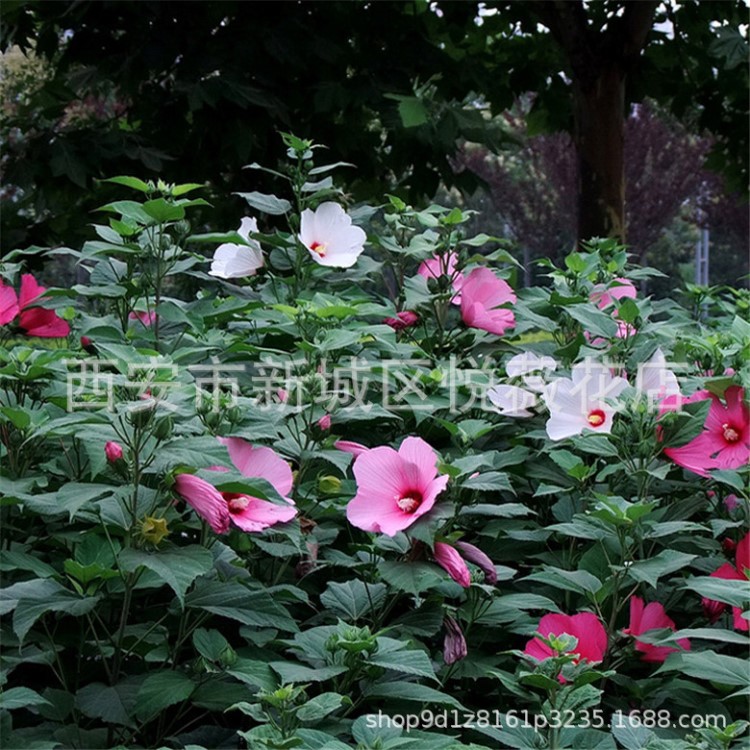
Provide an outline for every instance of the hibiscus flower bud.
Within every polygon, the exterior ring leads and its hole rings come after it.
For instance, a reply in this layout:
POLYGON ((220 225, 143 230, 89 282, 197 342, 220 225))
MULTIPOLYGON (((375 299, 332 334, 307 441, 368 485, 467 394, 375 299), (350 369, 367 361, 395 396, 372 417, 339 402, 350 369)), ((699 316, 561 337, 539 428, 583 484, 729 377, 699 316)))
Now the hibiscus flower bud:
POLYGON ((90 337, 83 335, 80 339, 81 347, 88 353, 93 355, 97 353, 96 347, 90 337))
POLYGON ((735 541, 728 537, 722 540, 722 548, 727 554, 731 554, 735 552, 737 545, 735 541))
POLYGON ((444 621, 445 631, 443 653, 445 663, 449 665, 454 663, 466 657, 468 652, 466 641, 463 633, 458 623, 454 618, 447 616, 444 621))
POLYGON ((725 610, 727 605, 718 601, 709 599, 704 597, 702 600, 702 606, 704 615, 711 624, 715 623, 721 616, 725 610))
POLYGON ((108 441, 105 445, 105 454, 108 462, 113 464, 122 459, 123 457, 123 448, 119 443, 112 441, 108 441))
POLYGON ((330 414, 326 414, 318 420, 316 424, 323 431, 328 431, 331 427, 331 422, 332 422, 330 414))
POLYGON ((435 542, 433 552, 435 561, 448 572, 451 578, 462 586, 468 588, 471 583, 471 578, 469 569, 465 562, 457 550, 451 545, 439 542, 435 542))
POLYGON ((419 320, 419 317, 414 311, 404 311, 398 312, 395 318, 391 317, 386 318, 383 322, 388 325, 396 331, 399 331, 413 326, 417 324, 419 320))
POLYGON ((497 574, 495 566, 491 559, 479 548, 467 542, 459 541, 456 546, 466 560, 478 566, 484 574, 485 583, 493 585, 497 582, 497 574))

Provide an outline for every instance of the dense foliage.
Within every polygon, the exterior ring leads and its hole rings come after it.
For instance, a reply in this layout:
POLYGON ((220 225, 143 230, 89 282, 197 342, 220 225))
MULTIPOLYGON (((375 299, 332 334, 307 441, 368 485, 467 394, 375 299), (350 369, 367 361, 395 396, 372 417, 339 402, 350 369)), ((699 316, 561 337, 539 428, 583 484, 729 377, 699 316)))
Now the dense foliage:
POLYGON ((43 289, 23 265, 39 248, 13 253, 0 269, 0 453, 2 609, 0 724, 3 747, 234 747, 339 750, 346 748, 575 748, 673 750, 739 748, 746 737, 748 619, 750 414, 744 396, 750 377, 748 293, 730 290, 697 300, 693 309, 639 295, 636 284, 657 272, 629 264, 627 251, 611 240, 595 240, 557 267, 546 261, 551 286, 516 290, 517 263, 492 237, 464 235, 468 214, 433 205, 421 211, 390 195, 379 205, 350 208, 332 179, 340 166, 312 143, 285 134, 288 163, 271 174, 276 193, 243 193, 251 212, 234 231, 192 235, 189 215, 205 203, 196 184, 169 185, 121 176, 110 180, 123 197, 100 208, 91 241, 50 253, 74 256, 88 281, 69 289, 43 289))

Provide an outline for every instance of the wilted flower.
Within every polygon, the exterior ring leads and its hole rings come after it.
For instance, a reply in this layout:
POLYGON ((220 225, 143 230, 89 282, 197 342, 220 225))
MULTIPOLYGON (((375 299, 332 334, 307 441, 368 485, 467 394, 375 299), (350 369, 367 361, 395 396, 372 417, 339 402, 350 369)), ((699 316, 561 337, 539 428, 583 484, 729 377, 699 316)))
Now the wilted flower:
POLYGON ((554 381, 544 389, 542 396, 550 412, 550 417, 546 424, 547 435, 554 441, 581 434, 585 428, 607 434, 611 431, 612 419, 617 409, 604 400, 617 397, 628 385, 626 380, 620 377, 613 377, 607 367, 588 359, 572 367, 571 378, 561 378, 554 381))
POLYGON ((463 633, 457 621, 450 616, 446 616, 444 620, 445 631, 443 653, 445 663, 449 665, 454 663, 466 657, 468 653, 466 641, 463 633))
POLYGON ((169 534, 169 532, 166 519, 147 516, 140 522, 140 534, 144 540, 156 546, 169 534))
POLYGON ((515 314, 510 310, 499 308, 503 304, 516 301, 516 296, 511 287, 487 268, 475 268, 465 280, 461 288, 461 313, 463 321, 469 327, 484 330, 497 335, 502 335, 506 330, 515 326, 515 314))
POLYGON ((464 587, 469 587, 471 584, 471 575, 468 567, 458 551, 452 546, 448 544, 440 542, 435 542, 433 550, 434 558, 435 562, 445 569, 452 579, 464 587))
POLYGON ((250 233, 258 233, 257 220, 251 217, 244 217, 237 232, 248 244, 244 245, 233 243, 224 243, 216 249, 209 274, 222 278, 238 278, 254 275, 264 264, 262 249, 257 241, 250 238, 250 233))
POLYGON ((437 473, 437 455, 429 444, 417 437, 407 437, 397 451, 387 445, 373 448, 357 456, 354 462, 353 470, 357 485, 357 493, 347 506, 347 518, 351 524, 366 531, 379 532, 391 536, 408 527, 432 508, 438 495, 445 489, 449 477, 437 473))
MULTIPOLYGON (((574 663, 585 661, 594 663, 602 661, 607 649, 607 634, 605 629, 597 616, 591 613, 585 612, 571 616, 564 614, 549 614, 542 617, 537 628, 537 633, 546 638, 566 634, 576 638, 578 642, 573 652, 576 656, 574 663)), ((546 644, 534 636, 527 644, 524 652, 540 661, 556 655, 554 651, 546 644)))
POLYGON ((363 251, 366 234, 360 227, 352 224, 351 218, 338 203, 324 202, 314 211, 306 209, 302 212, 299 239, 308 250, 314 261, 321 266, 347 268, 353 266, 363 251))
MULTIPOLYGON (((644 600, 636 595, 630 598, 630 619, 628 628, 622 630, 624 634, 636 637, 651 630, 665 629, 676 630, 675 622, 667 616, 663 606, 657 602, 652 602, 644 606, 644 600)), ((642 652, 641 660, 648 662, 663 662, 669 654, 680 650, 669 646, 656 646, 636 639, 635 650, 642 652)), ((683 650, 690 650, 690 643, 688 639, 679 639, 677 642, 683 650)))

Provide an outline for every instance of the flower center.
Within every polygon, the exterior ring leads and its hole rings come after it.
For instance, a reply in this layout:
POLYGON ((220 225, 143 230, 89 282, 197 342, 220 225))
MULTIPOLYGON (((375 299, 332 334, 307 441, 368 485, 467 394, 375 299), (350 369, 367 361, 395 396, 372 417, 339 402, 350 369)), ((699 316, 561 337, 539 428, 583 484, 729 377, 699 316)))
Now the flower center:
POLYGON ((605 413, 600 409, 595 409, 590 411, 587 417, 587 420, 590 426, 595 427, 599 427, 605 423, 606 417, 605 413))
POLYGON ((740 431, 734 426, 728 423, 724 423, 722 427, 724 439, 729 443, 734 443, 740 440, 740 431))
POLYGON ((221 493, 227 503, 230 513, 239 513, 246 509, 250 501, 248 496, 236 493, 221 493))
POLYGON ((422 502, 422 494, 418 491, 409 491, 409 492, 396 499, 396 503, 399 509, 406 513, 413 513, 419 506, 422 502))
POLYGON ((320 257, 325 257, 327 250, 326 244, 315 241, 310 244, 310 250, 315 253, 320 257))

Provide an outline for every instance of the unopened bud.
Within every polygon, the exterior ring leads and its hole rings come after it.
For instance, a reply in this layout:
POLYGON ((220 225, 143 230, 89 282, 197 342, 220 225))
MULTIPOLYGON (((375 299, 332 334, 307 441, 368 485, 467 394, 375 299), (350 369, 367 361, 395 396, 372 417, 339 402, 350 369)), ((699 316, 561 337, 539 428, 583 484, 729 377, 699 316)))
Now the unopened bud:
POLYGON ((123 448, 119 443, 112 441, 108 441, 105 445, 104 449, 107 460, 110 463, 114 463, 123 458, 123 448))

